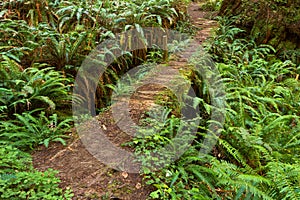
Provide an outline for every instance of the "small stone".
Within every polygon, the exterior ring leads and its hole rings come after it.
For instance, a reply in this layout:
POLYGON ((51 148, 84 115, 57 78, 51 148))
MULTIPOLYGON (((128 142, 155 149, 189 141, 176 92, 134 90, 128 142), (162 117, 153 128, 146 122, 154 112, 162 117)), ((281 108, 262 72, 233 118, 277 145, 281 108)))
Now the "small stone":
POLYGON ((122 172, 122 176, 126 179, 128 177, 128 173, 126 172, 122 172))
POLYGON ((137 183, 135 187, 137 188, 135 189, 140 189, 142 187, 141 183, 137 183))

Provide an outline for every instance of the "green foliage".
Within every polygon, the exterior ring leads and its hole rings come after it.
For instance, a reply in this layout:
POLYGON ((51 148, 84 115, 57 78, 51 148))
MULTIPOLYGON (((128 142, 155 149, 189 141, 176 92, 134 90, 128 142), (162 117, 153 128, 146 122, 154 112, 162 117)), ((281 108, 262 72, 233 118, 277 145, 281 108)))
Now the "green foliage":
MULTIPOLYGON (((199 97, 191 99, 193 107, 199 106, 201 114, 197 135, 176 137, 185 125, 178 116, 180 106, 167 91, 157 101, 166 108, 160 112, 157 110, 147 113, 147 118, 142 121, 137 136, 128 145, 135 147, 135 152, 143 165, 143 173, 147 183, 157 188, 149 196, 154 199, 296 199, 300 198, 300 174, 299 161, 300 117, 299 66, 295 65, 298 61, 298 50, 283 51, 280 56, 282 61, 276 59, 274 48, 269 45, 256 43, 260 34, 253 28, 251 38, 245 30, 234 26, 232 19, 218 18, 220 25, 214 38, 206 44, 206 48, 216 62, 221 75, 214 78, 223 82, 226 94, 226 120, 217 143, 210 155, 199 155, 203 140, 208 137, 209 123, 216 123, 210 119, 212 110, 210 88, 199 72, 191 72, 190 76, 199 97), (169 164, 159 171, 150 170, 176 158, 176 152, 185 147, 194 139, 186 152, 175 162, 169 164), (167 151, 161 151, 166 144, 170 147, 167 151)), ((29 150, 40 144, 48 146, 50 142, 61 142, 65 145, 64 134, 70 127, 70 120, 58 115, 58 111, 68 108, 71 78, 66 77, 75 75, 84 57, 97 45, 107 38, 114 38, 117 32, 145 26, 171 27, 183 32, 193 31, 188 22, 177 22, 184 17, 184 7, 188 1, 159 0, 113 1, 78 1, 23 0, 13 1, 4 0, 0 5, 0 141, 0 199, 71 199, 72 193, 58 188, 59 179, 55 177, 56 173, 50 169, 44 172, 39 172, 33 169, 29 155, 16 149, 29 150)), ((142 63, 146 58, 148 62, 161 62, 163 57, 162 50, 144 49, 127 53, 112 64, 100 78, 97 90, 98 108, 106 106, 113 91, 119 94, 132 92, 132 88, 118 83, 119 76, 135 65, 142 63)), ((220 9, 221 1, 211 0, 203 7, 215 11, 220 9)), ((275 0, 265 4, 271 9, 290 3, 290 1, 275 0)), ((175 44, 167 46, 170 52, 177 52, 187 44, 175 44)), ((107 48, 104 56, 114 54, 120 47, 107 48)), ((266 33, 266 41, 270 39, 268 35, 274 28, 268 25, 261 33, 266 33)), ((287 6, 283 12, 292 10, 291 14, 296 20, 299 15, 287 6)), ((290 26, 290 30, 296 34, 297 28, 290 26)), ((136 75, 143 77, 146 72, 142 71, 136 75)), ((129 76, 128 81, 130 86, 133 82, 129 76)), ((278 40, 273 40, 268 44, 275 44, 278 40)), ((242 19, 235 17, 235 23, 242 19)), ((296 44, 288 43, 292 48, 296 44)), ((81 85, 85 86, 85 78, 81 85)), ((186 133, 192 133, 187 128, 186 133)))
POLYGON ((3 55, 3 60, 0 64, 0 78, 2 81, 0 84, 0 104, 1 108, 0 135, 1 141, 18 147, 24 149, 31 148, 39 144, 43 144, 48 147, 50 141, 57 141, 64 144, 63 133, 69 129, 71 120, 67 119, 62 119, 55 113, 57 108, 64 108, 70 101, 69 92, 69 79, 64 78, 62 74, 43 64, 35 64, 31 67, 25 69, 15 61, 3 55))
POLYGON ((31 51, 38 47, 38 43, 36 41, 35 37, 36 32, 36 28, 32 27, 29 26, 26 22, 22 20, 0 19, 1 20, 0 27, 0 44, 1 46, 0 51, 0 55, 5 55, 10 58, 16 61, 20 62, 22 58, 22 57, 27 56, 29 55, 31 51))
POLYGON ((5 145, 1 144, 0 153, 1 161, 0 159, 0 163, 1 169, 0 167, 0 172, 2 175, 2 177, 4 173, 13 173, 17 171, 25 171, 29 169, 30 168, 31 160, 30 155, 27 153, 20 151, 14 147, 13 147, 9 145, 5 145))
POLYGON ((87 32, 70 32, 72 33, 59 34, 55 33, 51 34, 48 33, 42 36, 43 41, 46 45, 40 49, 43 53, 41 62, 42 61, 46 62, 52 66, 55 66, 57 70, 63 70, 69 73, 74 74, 74 67, 79 67, 78 63, 81 63, 83 59, 83 55, 86 50, 90 50, 90 48, 85 42, 89 33, 87 32), (84 44, 86 46, 83 48, 84 44))
POLYGON ((70 119, 66 119, 62 121, 58 120, 57 114, 54 114, 49 117, 45 116, 45 112, 41 112, 36 116, 34 116, 35 112, 40 110, 33 110, 35 111, 21 113, 23 114, 15 114, 17 120, 2 121, 0 124, 1 129, 0 134, 1 141, 18 147, 19 148, 25 149, 34 147, 39 144, 43 144, 48 147, 50 141, 57 142, 61 142, 62 144, 66 144, 63 138, 67 137, 63 134, 70 129, 70 119))
POLYGON ((0 29, 0 43, 2 47, 0 49, 0 54, 3 54, 27 67, 36 62, 41 63, 46 63, 58 69, 74 75, 83 60, 83 56, 87 54, 102 41, 107 38, 115 38, 115 33, 137 27, 157 26, 164 27, 175 27, 178 20, 184 17, 183 9, 188 1, 184 0, 180 1, 166 0, 136 1, 127 1, 127 0, 115 2, 106 0, 102 1, 98 0, 90 2, 88 1, 84 2, 76 0, 70 1, 30 0, 11 2, 5 0, 0 6, 1 10, 0 17, 1 22, 0 29))
POLYGON ((7 112, 12 113, 20 113, 24 111, 32 110, 38 108, 42 108, 50 110, 54 110, 58 106, 63 106, 63 104, 67 103, 69 99, 69 90, 68 86, 69 80, 65 78, 58 72, 42 64, 36 64, 32 67, 25 69, 16 62, 12 60, 5 56, 3 56, 4 61, 0 62, 0 79, 3 81, 0 85, 1 99, 0 103, 1 106, 5 106, 7 108, 7 112))
MULTIPOLYGON (((288 199, 299 199, 300 191, 299 187, 300 173, 299 162, 300 102, 299 82, 298 78, 299 68, 290 60, 280 61, 271 53, 276 53, 273 47, 266 45, 257 45, 251 38, 241 39, 244 35, 244 31, 230 24, 228 20, 223 19, 215 37, 206 47, 217 62, 217 67, 221 75, 218 79, 223 82, 226 95, 226 120, 217 143, 210 155, 200 155, 199 150, 203 145, 203 138, 207 137, 208 127, 210 120, 211 103, 207 91, 210 86, 205 84, 200 75, 196 73, 192 75, 193 81, 197 87, 198 98, 194 99, 194 104, 200 107, 202 120, 194 141, 187 151, 175 162, 158 171, 154 172, 146 167, 142 171, 148 183, 157 188, 149 196, 154 199, 288 199)), ((140 157, 143 164, 149 162, 160 164, 159 160, 155 160, 151 153, 168 144, 172 144, 170 133, 170 123, 160 126, 151 119, 147 119, 151 128, 141 129, 141 137, 134 138, 131 144, 135 146, 137 155, 147 155, 140 157)), ((176 124, 181 120, 175 117, 165 116, 165 122, 176 124)))
POLYGON ((31 162, 30 155, 8 145, 0 145, 0 198, 4 200, 13 199, 17 200, 24 199, 37 199, 35 200, 44 199, 62 199, 60 200, 70 199, 73 195, 69 189, 64 191, 58 187, 59 180, 56 176, 57 172, 50 169, 44 172, 38 172, 32 167, 31 162))
POLYGON ((274 181, 273 188, 269 191, 272 191, 270 193, 273 198, 282 199, 299 199, 300 195, 299 186, 300 183, 299 178, 300 174, 299 163, 295 163, 291 164, 278 162, 270 162, 267 167, 271 170, 267 173, 267 177, 274 181))
POLYGON ((252 38, 248 38, 244 35, 245 31, 233 25, 234 18, 230 19, 226 18, 222 18, 218 18, 220 25, 216 32, 216 37, 213 38, 213 40, 206 43, 205 47, 212 56, 215 61, 220 62, 226 63, 230 62, 234 64, 243 63, 247 63, 258 58, 264 58, 275 52, 275 50, 272 46, 260 44, 262 45, 257 46, 256 42, 252 38), (241 38, 241 36, 245 37, 247 38, 241 38))
POLYGON ((167 117, 171 114, 171 109, 166 108, 161 111, 155 110, 148 112, 149 117, 144 120, 141 127, 138 132, 138 136, 133 139, 132 142, 128 143, 130 145, 135 146, 135 150, 142 164, 145 168, 145 170, 151 167, 158 167, 167 161, 167 159, 172 159, 175 155, 176 151, 181 151, 177 148, 185 148, 184 144, 183 146, 178 147, 176 143, 181 140, 182 141, 187 141, 187 144, 189 139, 184 133, 181 137, 174 138, 177 132, 182 130, 184 126, 182 122, 172 114, 171 117, 167 117), (169 148, 162 152, 161 149, 169 143, 173 146, 169 148), (157 158, 162 156, 166 159, 161 161, 157 158), (151 153, 151 152, 155 152, 155 155, 151 153))
POLYGON ((71 199, 72 195, 71 195, 70 191, 66 191, 64 194, 60 188, 58 188, 59 179, 55 177, 55 172, 51 170, 48 170, 44 172, 19 172, 14 175, 10 175, 9 177, 4 175, 0 181, 0 185, 1 187, 0 191, 2 194, 0 199, 13 199, 17 200, 24 199, 24 200, 29 198, 38 200, 41 199, 58 200, 71 199))
POLYGON ((299 65, 300 58, 299 55, 299 48, 300 28, 299 30, 300 9, 298 0, 268 0, 252 1, 242 0, 238 1, 224 0, 223 1, 219 14, 223 17, 235 17, 234 24, 238 27, 247 30, 248 35, 258 44, 266 44, 271 45, 277 50, 277 55, 281 53, 282 60, 289 59, 299 65))
MULTIPOLYGON (((116 2, 104 0, 88 1, 84 2, 76 0, 70 1, 28 0, 13 2, 5 0, 0 6, 1 10, 0 17, 1 22, 0 29, 0 45, 1 43, 0 53, 15 61, 25 69, 36 63, 46 64, 53 67, 57 70, 61 71, 67 76, 75 76, 85 56, 94 48, 104 40, 108 38, 114 38, 117 32, 146 26, 175 27, 178 20, 184 18, 185 6, 189 1, 185 0, 176 1, 170 0, 132 1, 125 0, 116 2)), ((122 75, 130 66, 140 64, 141 60, 145 60, 147 48, 133 52, 128 52, 127 55, 121 58, 111 66, 100 80, 96 95, 99 100, 96 105, 98 109, 108 105, 109 100, 104 96, 109 96, 112 91, 104 85, 108 84, 112 84, 116 82, 116 76, 122 75)), ((154 55, 149 53, 150 57, 154 55)))
MULTIPOLYGON (((70 129, 71 120, 59 114, 67 115, 70 108, 70 94, 72 87, 71 82, 86 55, 99 44, 107 38, 114 38, 118 32, 135 28, 140 29, 145 26, 172 27, 176 27, 178 20, 183 19, 188 0, 177 1, 171 0, 130 1, 132 0, 112 1, 105 0, 85 1, 74 0, 70 1, 44 0, 19 0, 15 1, 5 0, 0 3, 0 138, 1 142, 0 155, 0 199, 71 199, 70 190, 64 191, 58 188, 59 179, 55 177, 56 172, 49 170, 42 172, 35 171, 30 163, 30 159, 27 154, 14 148, 15 147, 26 151, 42 144, 48 147, 50 142, 60 142, 64 144, 65 133, 70 129)), ((100 78, 96 94, 98 99, 96 108, 103 108, 110 101, 109 97, 113 90, 118 91, 118 87, 114 86, 120 76, 133 66, 142 63, 146 58, 155 62, 161 62, 161 51, 150 51, 143 49, 132 52, 125 52, 125 55, 115 61, 100 78)), ((120 47, 115 47, 104 52, 111 55, 120 47)))
POLYGON ((210 1, 206 1, 201 7, 203 9, 207 11, 219 11, 221 7, 222 1, 223 0, 208 0, 210 1))

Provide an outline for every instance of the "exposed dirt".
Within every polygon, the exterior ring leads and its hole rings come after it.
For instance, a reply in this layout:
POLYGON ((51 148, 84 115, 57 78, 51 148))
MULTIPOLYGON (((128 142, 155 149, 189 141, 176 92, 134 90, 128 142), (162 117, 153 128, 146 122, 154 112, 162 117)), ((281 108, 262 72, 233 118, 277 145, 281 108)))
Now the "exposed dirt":
MULTIPOLYGON (((66 147, 60 144, 53 144, 48 148, 41 146, 33 153, 33 161, 35 168, 43 171, 48 168, 52 168, 59 171, 59 176, 62 181, 60 185, 63 188, 71 187, 74 193, 73 200, 82 199, 86 200, 91 199, 120 199, 129 200, 133 199, 140 200, 146 199, 150 193, 154 188, 146 185, 143 181, 143 177, 138 174, 129 174, 124 172, 111 169, 103 164, 90 154, 82 143, 74 129, 66 147)), ((148 84, 147 86, 139 88, 131 97, 129 105, 131 118, 136 124, 143 117, 143 113, 153 105, 155 100, 154 95, 166 89, 164 87, 153 84, 148 84)), ((206 39, 210 34, 211 28, 216 26, 216 22, 205 18, 207 13, 201 10, 198 3, 190 3, 188 10, 192 22, 198 29, 195 39, 200 43, 206 39)), ((96 117, 104 128, 106 136, 118 147, 125 142, 129 141, 131 137, 120 130, 113 119, 111 111, 109 110, 96 117)), ((186 66, 184 56, 180 56, 177 60, 168 62, 171 68, 176 68, 186 66)), ((168 75, 172 75, 172 70, 168 70, 161 79, 168 80, 168 75)), ((129 151, 133 150, 127 147, 121 147, 129 151)))
MULTIPOLYGON (((59 176, 62 181, 60 185, 63 188, 70 187, 73 189, 74 195, 73 199, 122 199, 126 200, 137 199, 145 199, 153 189, 149 186, 147 186, 143 183, 142 178, 139 174, 129 174, 111 169, 100 162, 89 153, 76 134, 74 133, 68 143, 67 147, 60 144, 53 144, 48 148, 41 146, 38 150, 33 153, 33 161, 36 168, 42 171, 46 170, 48 168, 52 168, 59 171, 59 176)), ((111 112, 108 111, 97 117, 103 126, 107 127, 106 129, 108 138, 115 144, 121 144, 131 139, 115 125, 113 123, 111 112)))
POLYGON ((206 40, 206 39, 210 37, 212 28, 214 28, 217 26, 217 22, 214 20, 210 20, 209 18, 216 14, 214 14, 211 12, 206 11, 202 10, 201 5, 202 3, 206 1, 203 1, 199 2, 192 2, 188 8, 188 13, 190 17, 190 19, 193 25, 199 30, 195 35, 195 40, 196 40, 201 43, 202 42, 206 40))

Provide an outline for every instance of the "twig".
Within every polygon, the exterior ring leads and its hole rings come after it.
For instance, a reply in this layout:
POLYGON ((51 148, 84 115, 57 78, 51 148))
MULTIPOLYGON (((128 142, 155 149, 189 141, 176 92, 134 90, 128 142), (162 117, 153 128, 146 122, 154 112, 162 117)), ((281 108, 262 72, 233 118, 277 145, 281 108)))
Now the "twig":
POLYGON ((69 146, 62 150, 57 153, 49 159, 51 161, 55 159, 57 157, 61 155, 66 151, 68 150, 72 151, 74 150, 70 147, 73 146, 78 140, 77 138, 76 140, 69 145, 69 146))

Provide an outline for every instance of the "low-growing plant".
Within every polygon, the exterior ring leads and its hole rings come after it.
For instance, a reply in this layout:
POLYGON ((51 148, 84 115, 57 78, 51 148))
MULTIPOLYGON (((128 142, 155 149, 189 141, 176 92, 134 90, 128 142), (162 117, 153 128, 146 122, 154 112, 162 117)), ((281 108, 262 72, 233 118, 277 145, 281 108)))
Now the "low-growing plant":
POLYGON ((63 200, 70 199, 73 195, 70 189, 63 190, 57 186, 60 181, 56 176, 57 172, 51 169, 49 169, 44 172, 40 172, 34 169, 31 163, 31 159, 29 154, 22 152, 16 148, 9 145, 0 144, 0 199, 7 200, 13 199, 15 200, 28 199, 32 199, 41 200, 39 199, 55 200, 59 199, 63 200))
MULTIPOLYGON (((216 77, 223 83, 226 96, 226 109, 225 122, 220 131, 220 135, 217 143, 209 155, 199 154, 199 149, 204 148, 203 139, 207 137, 208 131, 215 138, 208 128, 208 124, 213 122, 210 118, 210 112, 212 108, 210 96, 207 92, 211 86, 207 85, 201 78, 201 74, 194 73, 192 77, 196 86, 198 97, 194 102, 199 105, 204 122, 200 126, 191 147, 175 162, 158 171, 152 171, 146 167, 143 171, 147 183, 155 186, 156 190, 150 194, 150 198, 157 199, 280 199, 299 199, 300 192, 299 187, 299 142, 300 119, 299 88, 300 84, 298 78, 299 70, 295 64, 289 60, 283 61, 277 60, 273 54, 274 50, 271 46, 262 45, 258 46, 250 39, 240 39, 239 37, 244 31, 228 24, 225 26, 221 26, 218 34, 208 48, 217 62, 217 66, 220 76, 216 77)), ((166 137, 164 128, 154 131, 147 127, 144 132, 152 132, 154 137, 147 136, 133 139, 137 146, 136 151, 139 155, 169 143, 170 139, 166 137)), ((152 154, 147 154, 141 159, 145 163, 152 159, 146 157, 152 154)))
POLYGON ((17 120, 0 121, 0 128, 1 126, 0 136, 1 140, 7 143, 23 149, 32 148, 39 144, 44 144, 47 148, 50 142, 60 142, 63 144, 67 144, 63 138, 67 138, 65 134, 70 129, 70 125, 71 119, 59 120, 57 114, 53 114, 49 116, 45 116, 45 112, 40 112, 40 110, 35 110, 30 112, 25 112, 21 114, 15 114, 17 120), (40 114, 34 115, 36 111, 40 114))
POLYGON ((0 165, 0 173, 2 177, 6 173, 14 173, 20 171, 25 171, 30 169, 31 162, 31 158, 29 154, 21 151, 16 148, 11 146, 12 145, 6 145, 4 141, 1 141, 0 147, 0 158, 1 156, 0 165))
POLYGON ((219 11, 221 7, 222 3, 222 0, 208 0, 210 1, 206 1, 201 7, 203 9, 207 11, 219 11))
POLYGON ((44 64, 36 64, 29 68, 24 69, 21 65, 5 56, 3 56, 4 60, 0 64, 0 78, 3 81, 0 85, 1 99, 0 103, 3 104, 0 106, 6 106, 7 112, 11 114, 16 113, 21 113, 24 111, 28 111, 33 110, 37 108, 43 108, 46 110, 55 110, 55 108, 61 106, 63 107, 70 99, 69 93, 70 91, 68 84, 69 84, 69 79, 65 78, 62 74, 56 71, 44 64))

